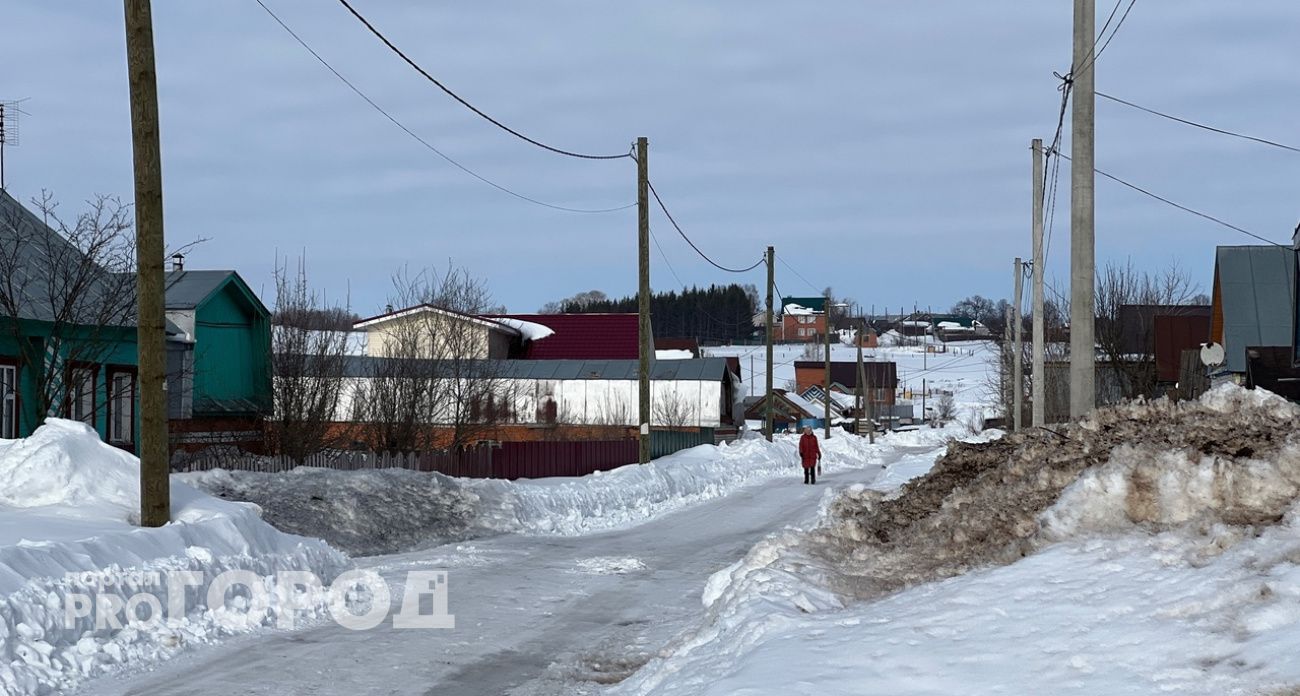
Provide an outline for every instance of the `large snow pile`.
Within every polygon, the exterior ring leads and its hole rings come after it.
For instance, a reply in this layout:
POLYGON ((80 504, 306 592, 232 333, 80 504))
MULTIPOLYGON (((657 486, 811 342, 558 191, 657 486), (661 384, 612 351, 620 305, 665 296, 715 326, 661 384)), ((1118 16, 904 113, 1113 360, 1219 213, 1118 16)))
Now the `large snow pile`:
POLYGON ((502 531, 491 526, 496 516, 483 511, 491 505, 480 497, 472 483, 437 474, 394 469, 359 471, 340 471, 303 467, 280 473, 269 473, 215 470, 201 473, 179 475, 181 479, 219 498, 255 503, 263 512, 263 518, 277 529, 290 533, 321 538, 354 556, 385 554, 416 550, 502 531))
POLYGON ((816 534, 813 542, 829 555, 847 559, 841 566, 853 583, 844 589, 860 597, 957 574, 982 565, 1014 561, 1046 543, 1084 532, 1199 522, 1268 523, 1278 522, 1296 497, 1300 478, 1300 461, 1295 450, 1300 410, 1272 394, 1226 386, 1195 402, 1177 403, 1164 399, 1099 410, 1081 422, 1053 430, 1027 430, 989 443, 953 443, 928 475, 904 486, 899 495, 887 499, 869 490, 852 491, 835 503, 831 524, 816 534))
MULTIPOLYGON (((255 503, 265 511, 265 519, 284 531, 320 537, 355 555, 392 553, 506 532, 557 535, 577 535, 629 526, 705 500, 724 496, 743 486, 781 476, 797 476, 797 435, 778 435, 772 444, 754 436, 729 444, 696 447, 640 465, 634 464, 585 476, 513 481, 456 479, 439 474, 396 470, 344 471, 304 468, 277 474, 219 470, 183 476, 189 482, 219 497, 255 503)), ((863 438, 841 435, 824 444, 824 468, 880 466, 889 447, 870 447, 863 438)), ((893 446, 932 446, 946 436, 944 431, 928 430, 894 436, 893 446)))
POLYGON ((983 444, 954 443, 929 473, 889 492, 858 487, 827 503, 822 526, 807 534, 788 533, 761 543, 741 562, 716 575, 704 592, 708 618, 615 691, 630 694, 703 694, 758 693, 774 683, 797 684, 808 693, 934 693, 1283 694, 1300 684, 1300 664, 1292 658, 1300 630, 1300 409, 1268 393, 1223 387, 1192 403, 1148 402, 1102 410, 1082 422, 1051 432, 1026 432, 983 444))
MULTIPOLYGON (((158 529, 138 528, 139 466, 137 458, 102 443, 90 428, 78 422, 50 419, 28 439, 0 441, 0 694, 33 694, 67 688, 88 677, 125 665, 136 665, 169 656, 194 643, 206 642, 221 634, 275 624, 289 610, 278 603, 249 609, 238 622, 229 621, 228 608, 206 606, 206 585, 227 569, 250 570, 270 585, 277 571, 309 571, 328 584, 347 564, 347 558, 322 542, 283 534, 261 520, 255 506, 218 500, 176 481, 171 486, 173 523, 158 529), (130 626, 123 608, 108 609, 100 602, 151 594, 167 611, 164 623, 130 626), (169 602, 167 584, 154 582, 170 571, 196 571, 205 582, 169 602), (84 595, 95 609, 69 623, 66 609, 76 606, 75 595, 84 595)), ((325 593, 309 591, 293 620, 316 620, 324 615, 325 593)), ((150 612, 143 610, 136 616, 144 620, 150 612)))

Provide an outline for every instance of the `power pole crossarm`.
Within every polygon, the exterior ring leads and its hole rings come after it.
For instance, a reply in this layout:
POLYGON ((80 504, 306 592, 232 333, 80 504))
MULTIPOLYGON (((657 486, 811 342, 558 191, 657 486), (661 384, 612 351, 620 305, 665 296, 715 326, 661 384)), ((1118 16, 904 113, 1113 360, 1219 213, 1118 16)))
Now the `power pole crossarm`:
POLYGON ((164 250, 163 205, 158 105, 150 0, 125 0, 124 4, 134 163, 138 313, 138 385, 140 408, 140 463, 141 525, 149 527, 162 526, 170 521, 169 457, 166 412, 165 369, 164 250))

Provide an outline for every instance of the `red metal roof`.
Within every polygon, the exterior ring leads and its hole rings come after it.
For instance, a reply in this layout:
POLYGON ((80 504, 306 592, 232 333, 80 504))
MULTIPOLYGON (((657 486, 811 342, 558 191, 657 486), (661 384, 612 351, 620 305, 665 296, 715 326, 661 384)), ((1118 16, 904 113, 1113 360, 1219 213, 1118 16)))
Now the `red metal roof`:
POLYGON ((493 315, 486 318, 505 317, 541 324, 552 329, 555 334, 529 343, 522 358, 529 360, 558 360, 565 359, 588 360, 604 360, 637 359, 639 355, 638 338, 638 314, 515 314, 493 315))

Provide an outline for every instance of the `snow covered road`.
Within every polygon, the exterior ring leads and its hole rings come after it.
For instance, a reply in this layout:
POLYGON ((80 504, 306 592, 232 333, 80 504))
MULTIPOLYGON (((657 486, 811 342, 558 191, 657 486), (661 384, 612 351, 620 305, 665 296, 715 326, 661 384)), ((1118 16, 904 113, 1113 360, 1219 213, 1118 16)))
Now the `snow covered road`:
MULTIPOLYGON (((507 535, 407 554, 362 559, 358 564, 378 570, 392 583, 394 597, 401 597, 400 583, 408 569, 449 568, 449 610, 457 617, 455 630, 395 630, 390 621, 373 630, 354 632, 331 623, 302 631, 252 635, 178 657, 150 673, 116 677, 90 684, 83 692, 98 696, 192 694, 358 694, 521 695, 594 693, 628 675, 656 653, 667 640, 703 615, 700 593, 711 574, 744 556, 762 538, 787 526, 812 523, 824 494, 831 488, 877 479, 881 466, 829 471, 817 487, 802 485, 794 462, 789 477, 739 489, 733 494, 670 513, 635 527, 577 537, 507 535)), ((888 448, 887 462, 937 449, 932 446, 888 448)))

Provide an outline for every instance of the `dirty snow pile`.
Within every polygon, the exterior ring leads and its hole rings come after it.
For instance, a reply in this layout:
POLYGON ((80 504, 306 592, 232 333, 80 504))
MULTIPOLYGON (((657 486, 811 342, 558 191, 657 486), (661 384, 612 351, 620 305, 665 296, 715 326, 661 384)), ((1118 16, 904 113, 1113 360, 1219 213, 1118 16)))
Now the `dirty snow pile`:
POLYGON ((348 564, 347 558, 322 542, 283 534, 261 520, 254 506, 217 500, 179 482, 172 482, 172 524, 156 529, 138 528, 139 466, 136 457, 102 443, 90 428, 77 422, 49 418, 30 438, 0 441, 0 694, 42 694, 71 687, 93 675, 124 667, 141 666, 226 633, 290 621, 312 621, 325 617, 325 592, 306 590, 293 596, 297 609, 274 601, 270 606, 248 605, 236 590, 215 611, 206 604, 207 585, 226 569, 249 570, 268 585, 277 571, 309 571, 328 584, 348 564), (196 584, 187 590, 167 584, 171 571, 194 571, 196 584), (131 623, 126 608, 128 599, 136 612, 131 623), (154 607, 165 608, 155 617, 154 607))
POLYGON ((660 657, 614 690, 620 694, 710 694, 765 693, 776 683, 795 693, 984 694, 1028 693, 1133 694, 1292 694, 1300 684, 1300 662, 1293 657, 1300 640, 1300 409, 1268 393, 1227 386, 1190 403, 1142 402, 1099 411, 1081 423, 977 444, 954 443, 929 473, 892 491, 858 487, 825 501, 822 525, 808 534, 788 533, 761 542, 744 560, 714 576, 705 590, 706 621, 667 647, 660 657))
MULTIPOLYGON (((339 471, 303 467, 281 474, 218 470, 184 475, 180 478, 218 497, 251 502, 262 508, 267 521, 284 531, 319 537, 357 556, 408 551, 507 532, 569 536, 627 527, 694 504, 730 494, 741 487, 798 472, 797 435, 778 435, 772 444, 753 436, 730 444, 697 446, 641 465, 634 464, 585 476, 513 481, 461 479, 434 473, 393 470, 339 471)), ((825 469, 881 466, 885 449, 869 447, 862 438, 836 437, 823 444, 825 469)), ((939 430, 897 435, 905 445, 944 437, 939 430)))

